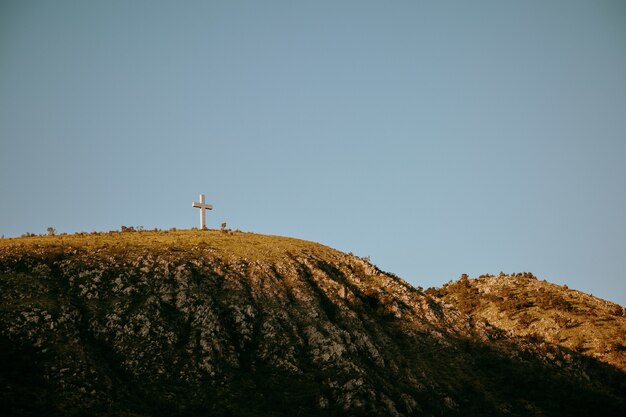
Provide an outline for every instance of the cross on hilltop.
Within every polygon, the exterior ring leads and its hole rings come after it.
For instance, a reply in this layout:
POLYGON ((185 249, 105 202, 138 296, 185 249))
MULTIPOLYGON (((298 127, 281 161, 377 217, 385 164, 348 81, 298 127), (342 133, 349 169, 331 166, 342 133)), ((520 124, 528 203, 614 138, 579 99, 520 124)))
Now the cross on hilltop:
POLYGON ((192 207, 196 208, 200 208, 200 218, 201 230, 206 230, 206 214, 205 210, 212 210, 213 206, 205 203, 205 196, 204 194, 200 194, 199 198, 200 202, 194 202, 192 203, 192 207))

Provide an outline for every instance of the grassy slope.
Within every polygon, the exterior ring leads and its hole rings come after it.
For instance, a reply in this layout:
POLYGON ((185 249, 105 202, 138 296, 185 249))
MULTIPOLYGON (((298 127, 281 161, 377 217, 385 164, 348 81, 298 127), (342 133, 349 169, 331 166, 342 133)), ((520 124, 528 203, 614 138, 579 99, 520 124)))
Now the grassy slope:
POLYGON ((105 248, 110 251, 140 250, 147 249, 154 251, 201 249, 208 250, 226 258, 233 256, 253 260, 271 261, 280 258, 285 252, 305 254, 314 251, 318 253, 336 253, 336 251, 317 243, 292 238, 231 231, 225 232, 214 230, 203 231, 195 230, 180 230, 176 231, 158 231, 91 233, 69 235, 47 236, 34 236, 23 238, 10 238, 0 239, 0 250, 9 250, 28 251, 42 248, 51 253, 66 251, 79 248, 95 251, 101 248, 105 248))

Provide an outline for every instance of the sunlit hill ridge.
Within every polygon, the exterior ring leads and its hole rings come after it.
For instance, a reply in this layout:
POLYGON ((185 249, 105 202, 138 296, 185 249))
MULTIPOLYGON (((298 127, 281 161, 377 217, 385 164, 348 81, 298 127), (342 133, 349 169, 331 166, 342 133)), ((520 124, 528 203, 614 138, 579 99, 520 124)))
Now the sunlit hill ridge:
POLYGON ((296 239, 229 231, 131 231, 0 239, 0 407, 10 415, 193 416, 590 416, 626 416, 626 310, 621 306, 523 274, 462 278, 439 289, 419 290, 361 258, 315 243, 296 239))

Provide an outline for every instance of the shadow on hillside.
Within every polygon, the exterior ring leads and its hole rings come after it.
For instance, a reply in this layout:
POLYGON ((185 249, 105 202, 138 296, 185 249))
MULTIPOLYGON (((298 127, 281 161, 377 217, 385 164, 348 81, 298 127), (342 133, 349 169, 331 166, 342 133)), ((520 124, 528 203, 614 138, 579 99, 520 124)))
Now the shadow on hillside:
MULTIPOLYGON (((302 311, 291 311, 292 305, 278 303, 263 291, 253 297, 245 275, 231 275, 239 287, 221 288, 227 278, 202 275, 189 266, 191 274, 181 276, 186 289, 178 291, 190 299, 185 305, 164 301, 157 288, 141 287, 142 291, 117 294, 113 305, 111 297, 96 300, 86 297, 79 287, 72 289, 63 275, 49 280, 51 298, 76 311, 79 319, 67 322, 58 342, 37 350, 26 345, 27 336, 21 342, 0 336, 0 408, 8 415, 123 416, 386 416, 391 414, 389 403, 403 416, 625 416, 626 374, 613 367, 572 351, 534 339, 483 338, 478 333, 472 337, 455 334, 450 329, 433 326, 416 329, 389 313, 378 292, 359 291, 338 269, 326 264, 322 270, 337 282, 349 286, 356 299, 340 305, 326 291, 302 263, 297 277, 308 286, 310 300, 296 307, 302 311), (176 334, 180 340, 168 350, 158 345, 165 370, 163 375, 153 365, 154 351, 141 351, 143 338, 127 323, 123 349, 114 345, 115 332, 104 324, 110 316, 128 317, 136 312, 176 334), (257 331, 275 309, 292 333, 272 346, 277 357, 292 348, 299 369, 290 372, 259 351, 264 334, 257 331), (212 333, 221 352, 232 352, 239 362, 234 364, 218 354, 211 357, 215 375, 202 370, 200 347, 201 324, 194 324, 194 313, 216 316, 223 331, 212 333), (305 328, 315 326, 327 344, 338 342, 329 337, 328 328, 335 327, 344 339, 346 348, 336 361, 315 361, 312 347, 306 345, 305 328), (47 382, 44 371, 57 365, 57 357, 81 358, 81 364, 70 362, 68 374, 79 375, 73 386, 47 382), (243 345, 237 319, 231 310, 234 302, 253 307, 259 313, 252 319, 252 339, 243 345), (319 307, 319 316, 304 323, 300 312, 319 307), (95 394, 80 391, 81 378, 95 387, 95 394), (137 361, 133 373, 124 361, 137 361), (237 291, 240 298, 226 297, 237 291), (78 369, 88 370, 82 378, 78 369), (148 297, 154 301, 148 308, 148 297)), ((163 275, 163 289, 177 282, 174 275, 163 275)), ((48 299, 30 299, 28 309, 48 299)), ((443 316, 442 309, 431 305, 435 315, 443 316)), ((10 323, 1 322, 1 336, 10 323)))

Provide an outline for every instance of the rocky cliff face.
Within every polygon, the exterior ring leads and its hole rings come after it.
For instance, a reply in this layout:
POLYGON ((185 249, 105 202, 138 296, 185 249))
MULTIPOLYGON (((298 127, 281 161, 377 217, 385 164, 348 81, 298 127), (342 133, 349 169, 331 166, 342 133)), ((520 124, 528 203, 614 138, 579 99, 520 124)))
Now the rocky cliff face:
POLYGON ((14 415, 215 416, 220 415, 252 416, 335 415, 433 416, 512 415, 518 416, 625 415, 626 375, 605 358, 605 362, 584 355, 584 351, 529 333, 513 332, 456 302, 451 292, 426 294, 363 260, 310 242, 244 233, 194 232, 101 234, 0 240, 0 342, 1 352, 0 406, 14 415))

